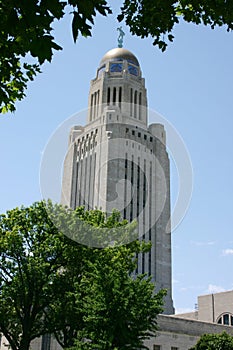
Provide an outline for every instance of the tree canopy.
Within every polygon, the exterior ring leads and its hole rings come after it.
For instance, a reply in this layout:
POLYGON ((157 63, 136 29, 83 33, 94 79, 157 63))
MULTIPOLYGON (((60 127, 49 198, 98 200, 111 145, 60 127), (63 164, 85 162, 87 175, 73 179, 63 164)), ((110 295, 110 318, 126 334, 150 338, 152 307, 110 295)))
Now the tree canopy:
POLYGON ((192 348, 189 350, 233 350, 233 336, 231 336, 225 332, 224 332, 220 334, 206 334, 202 335, 196 345, 192 348))
MULTIPOLYGON (((136 349, 142 346, 143 340, 156 331, 156 315, 162 311, 163 298, 166 294, 164 290, 154 294, 154 286, 145 275, 141 275, 132 277, 136 266, 136 253, 148 251, 149 245, 138 241, 134 241, 127 244, 107 246, 103 248, 92 248, 81 244, 67 237, 54 223, 51 215, 51 206, 62 221, 66 220, 67 211, 71 212, 73 217, 97 227, 123 227, 127 224, 125 220, 121 220, 119 213, 114 212, 108 219, 100 210, 85 211, 83 207, 71 211, 59 205, 54 206, 50 203, 38 202, 28 207, 23 207, 10 210, 5 214, 0 215, 0 331, 6 338, 13 350, 28 350, 32 340, 44 334, 52 333, 63 348, 92 349, 136 349)), ((68 216, 67 225, 73 226, 73 220, 68 216)), ((82 226, 78 235, 86 235, 82 226)), ((103 232, 96 230, 97 234, 103 232)))
MULTIPOLYGON (((15 111, 15 102, 24 98, 28 81, 33 80, 36 74, 40 72, 40 67, 46 60, 51 62, 54 51, 63 49, 55 42, 52 34, 54 21, 61 20, 68 11, 72 16, 72 30, 74 42, 80 34, 85 37, 91 36, 91 31, 97 14, 105 16, 112 14, 110 6, 106 0, 69 0, 65 1, 57 0, 39 0, 23 1, 10 0, 6 1, 0 0, 0 14, 1 18, 0 27, 1 34, 0 39, 0 112, 15 111), (31 56, 36 60, 31 64, 31 56)), ((216 1, 210 0, 201 1, 191 0, 169 0, 165 1, 155 0, 122 0, 117 18, 120 22, 124 20, 131 33, 142 38, 151 37, 154 45, 158 46, 164 52, 169 42, 173 41, 174 37, 172 33, 174 26, 182 19, 187 22, 208 25, 213 29, 217 26, 225 26, 229 32, 233 27, 233 1, 220 0, 216 1)))

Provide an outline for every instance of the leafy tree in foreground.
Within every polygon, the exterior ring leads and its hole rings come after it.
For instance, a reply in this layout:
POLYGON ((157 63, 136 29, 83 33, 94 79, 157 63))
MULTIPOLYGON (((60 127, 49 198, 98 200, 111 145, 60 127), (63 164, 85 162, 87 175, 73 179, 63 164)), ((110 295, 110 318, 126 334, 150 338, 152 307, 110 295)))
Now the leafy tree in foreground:
POLYGON ((44 333, 43 310, 47 307, 48 301, 48 297, 51 293, 50 281, 52 284, 56 276, 56 272, 62 264, 58 262, 60 254, 58 249, 53 250, 54 244, 48 249, 51 242, 50 237, 50 232, 52 237, 53 228, 47 227, 45 232, 45 224, 43 206, 37 205, 31 208, 9 210, 6 215, 1 215, 0 220, 0 331, 4 334, 13 350, 28 348, 31 340, 39 335, 44 333), (50 262, 48 257, 51 256, 51 251, 54 257, 50 262))
MULTIPOLYGON (((38 202, 27 208, 17 208, 9 211, 5 214, 0 216, 0 332, 5 336, 13 350, 28 350, 31 340, 46 333, 53 325, 48 325, 46 317, 46 312, 52 303, 60 297, 59 293, 55 290, 57 285, 61 285, 63 276, 61 271, 67 268, 69 261, 66 257, 72 250, 72 246, 69 240, 61 233, 56 228, 48 217, 45 206, 43 202, 38 202)), ((76 257, 81 256, 82 252, 77 245, 74 252, 76 257)))
MULTIPOLYGON (((0 0, 0 33, 0 112, 15 111, 15 102, 22 99, 25 95, 25 91, 29 80, 33 80, 45 60, 51 61, 54 50, 62 50, 61 46, 56 43, 52 34, 52 26, 55 21, 62 19, 67 11, 73 15, 72 30, 75 42, 80 34, 85 37, 91 36, 91 31, 96 15, 100 14, 105 16, 112 13, 110 6, 106 0, 69 0, 65 1, 57 0, 34 0, 30 1, 0 0), (30 55, 35 58, 35 63, 31 63, 30 55)), ((228 31, 233 30, 233 1, 220 0, 216 1, 210 0, 201 1, 193 0, 168 0, 164 1, 152 0, 122 0, 122 4, 118 18, 119 22, 124 20, 132 34, 141 37, 152 37, 153 45, 157 45, 163 52, 167 48, 167 41, 173 41, 172 31, 175 24, 179 23, 180 19, 197 24, 209 25, 213 29, 217 26, 226 25, 228 31)))
POLYGON ((233 350, 233 337, 228 334, 224 332, 220 334, 206 334, 202 335, 196 345, 192 348, 189 350, 233 350))
POLYGON ((50 203, 38 202, 29 207, 16 208, 0 216, 0 332, 5 336, 13 350, 28 350, 32 340, 46 333, 53 333, 61 345, 67 348, 76 346, 80 349, 92 348, 115 349, 135 348, 141 345, 143 340, 150 332, 154 333, 156 326, 156 316, 162 309, 164 290, 157 294, 153 293, 154 285, 142 275, 134 279, 129 275, 135 270, 135 253, 148 250, 148 245, 137 241, 122 245, 102 248, 91 248, 69 239, 54 225, 52 213, 56 213, 59 221, 69 227, 68 231, 76 230, 76 237, 87 234, 82 229, 87 226, 74 225, 74 221, 88 222, 89 226, 97 227, 93 235, 100 235, 112 228, 128 226, 125 220, 121 221, 119 213, 114 212, 108 219, 101 211, 96 210, 85 212, 83 207, 73 211, 58 205, 54 206, 50 203), (102 227, 109 229, 105 231, 98 229, 102 227))
POLYGON ((73 349, 84 350, 90 349, 113 350, 137 349, 146 348, 143 345, 144 340, 151 336, 154 336, 157 328, 156 316, 162 312, 163 298, 166 294, 164 290, 154 295, 154 285, 143 274, 131 279, 129 275, 135 267, 132 261, 133 257, 133 251, 123 246, 118 248, 107 248, 101 252, 97 260, 91 267, 89 272, 83 281, 85 288, 89 291, 84 298, 84 329, 78 333, 76 345, 73 349))
MULTIPOLYGON (((90 227, 97 229, 91 232, 91 242, 99 242, 93 235, 99 236, 101 243, 105 242, 107 238, 101 237, 110 232, 111 241, 113 245, 102 248, 92 248, 90 254, 86 256, 85 269, 79 275, 75 274, 74 280, 70 283, 71 291, 69 287, 69 282, 63 281, 68 284, 68 298, 63 296, 60 300, 56 301, 54 309, 59 310, 57 314, 52 311, 49 313, 56 318, 51 323, 57 323, 58 331, 54 332, 57 340, 65 348, 72 347, 72 349, 113 349, 118 350, 130 348, 135 350, 143 346, 143 340, 156 333, 156 315, 162 312, 163 298, 167 292, 163 290, 154 295, 154 285, 143 275, 132 278, 136 265, 135 253, 148 251, 150 245, 136 240, 124 245, 119 245, 119 236, 116 245, 112 242, 114 234, 121 235, 121 239, 125 241, 124 232, 131 237, 135 227, 134 223, 128 225, 126 220, 121 221, 119 212, 114 211, 110 217, 106 218, 105 214, 98 210, 85 211, 82 206, 74 211, 68 210, 65 221, 65 225, 76 231, 90 231, 90 227), (89 226, 82 226, 78 220, 78 230, 72 219, 75 214, 81 220, 89 226), (116 231, 110 230, 118 227, 116 231), (73 328, 72 337, 70 332, 73 328), (67 309, 67 299, 69 301, 67 309)), ((56 206, 55 211, 51 210, 50 215, 59 227, 63 225, 56 220, 57 214, 56 206)), ((70 277, 75 269, 75 260, 73 267, 63 275, 66 279, 70 277)), ((80 241, 80 237, 74 236, 73 238, 80 241)), ((64 225, 64 216, 62 220, 64 225)))
MULTIPOLYGON (((77 257, 75 251, 71 252, 70 247, 66 258, 68 261, 66 267, 61 276, 60 283, 56 287, 57 297, 47 310, 46 314, 50 325, 52 325, 49 332, 54 334, 60 345, 64 348, 68 348, 74 346, 75 340, 80 334, 83 334, 86 324, 84 320, 87 314, 87 299, 93 304, 98 295, 94 295, 92 299, 87 298, 90 293, 90 276, 95 276, 95 279, 91 282, 93 285, 98 282, 97 277, 93 271, 96 271, 96 266, 102 264, 103 269, 107 269, 105 256, 111 256, 116 263, 121 258, 121 269, 127 272, 128 279, 129 277, 129 271, 133 271, 135 267, 135 254, 145 249, 147 245, 134 241, 129 244, 110 248, 106 244, 108 233, 122 234, 122 238, 124 241, 124 233, 131 235, 131 231, 135 231, 135 223, 127 224, 127 220, 121 220, 120 213, 115 211, 107 218, 105 214, 99 210, 84 211, 84 207, 79 207, 75 211, 67 209, 59 205, 51 206, 51 204, 46 206, 49 216, 58 228, 74 240, 74 250, 76 245, 82 253, 82 261, 77 265, 78 258, 80 260, 79 251, 77 257), (99 247, 99 242, 105 245, 105 249, 90 248, 75 242, 83 242, 91 244, 96 243, 99 247), (112 229, 118 228, 115 233, 112 229)), ((114 267, 112 263, 112 269, 108 271, 110 279, 114 267)), ((110 240, 112 241, 113 235, 111 234, 110 240)), ((119 236, 117 241, 119 244, 119 236)))

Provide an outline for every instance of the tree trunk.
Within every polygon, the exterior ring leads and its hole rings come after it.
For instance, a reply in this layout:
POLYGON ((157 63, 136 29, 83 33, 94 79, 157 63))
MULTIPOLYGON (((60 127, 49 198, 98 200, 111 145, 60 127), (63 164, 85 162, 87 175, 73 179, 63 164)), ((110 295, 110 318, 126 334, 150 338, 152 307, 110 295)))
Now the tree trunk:
POLYGON ((20 342, 19 349, 17 350, 29 350, 30 344, 30 339, 29 339, 25 337, 23 337, 20 342))

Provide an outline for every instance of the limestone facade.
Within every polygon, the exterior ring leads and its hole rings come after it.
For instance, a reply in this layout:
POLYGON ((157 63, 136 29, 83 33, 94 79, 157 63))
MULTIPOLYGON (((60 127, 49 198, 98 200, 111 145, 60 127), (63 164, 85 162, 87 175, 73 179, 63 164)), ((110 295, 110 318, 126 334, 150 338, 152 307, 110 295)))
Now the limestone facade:
MULTIPOLYGON (((152 337, 145 341, 145 345, 151 350, 187 350, 194 346, 202 335, 206 333, 215 334, 226 332, 233 337, 233 327, 209 322, 205 322, 196 320, 168 315, 158 315, 157 321, 158 325, 158 330, 156 333, 156 337, 152 337)), ((61 346, 57 342, 52 336, 46 334, 46 336, 33 340, 31 347, 32 350, 62 350, 61 346)), ((0 350, 8 350, 7 342, 3 337, 0 343, 0 350)))
POLYGON ((233 291, 227 291, 223 292, 211 294, 206 295, 198 296, 198 301, 196 310, 193 312, 181 314, 176 315, 176 317, 188 318, 190 319, 220 324, 226 325, 233 326, 233 291))
POLYGON ((109 51, 102 59, 98 68, 95 79, 91 80, 87 121, 87 126, 74 126, 70 132, 69 147, 64 164, 64 171, 62 191, 62 203, 72 208, 83 205, 88 209, 98 208, 109 214, 114 208, 119 210, 124 218, 130 221, 136 219, 138 223, 138 233, 140 238, 152 242, 152 247, 150 252, 139 255, 137 273, 148 273, 156 284, 156 289, 166 288, 168 292, 165 303, 165 313, 170 314, 174 313, 171 282, 171 239, 170 216, 170 177, 169 160, 166 148, 166 135, 163 125, 159 124, 148 125, 147 118, 147 97, 144 79, 137 59, 130 51, 120 48, 109 51))
POLYGON ((158 315, 158 330, 156 338, 150 338, 146 343, 150 350, 187 350, 194 346, 202 335, 206 333, 213 334, 213 333, 218 334, 224 332, 224 331, 233 336, 233 327, 206 322, 194 320, 174 316, 162 315, 158 315))

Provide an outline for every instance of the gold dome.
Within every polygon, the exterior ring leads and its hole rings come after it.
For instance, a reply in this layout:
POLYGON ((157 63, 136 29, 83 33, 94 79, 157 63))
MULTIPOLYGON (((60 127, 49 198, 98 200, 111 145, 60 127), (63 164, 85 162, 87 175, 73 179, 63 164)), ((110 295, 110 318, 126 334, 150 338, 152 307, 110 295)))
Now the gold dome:
POLYGON ((121 61, 126 60, 130 63, 132 63, 135 65, 139 66, 139 63, 136 57, 133 53, 126 49, 122 48, 114 48, 106 53, 103 57, 100 62, 100 66, 102 66, 105 64, 110 61, 121 61))

